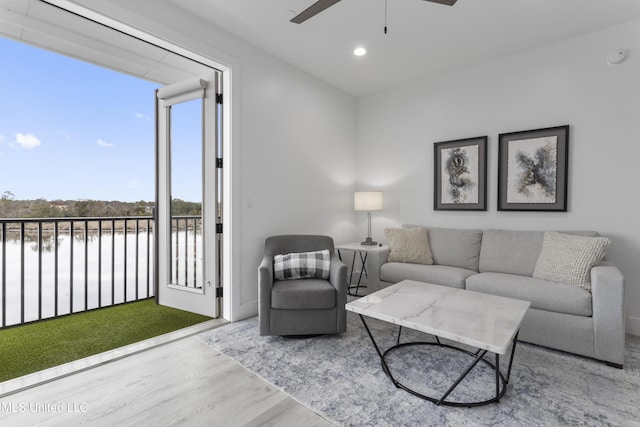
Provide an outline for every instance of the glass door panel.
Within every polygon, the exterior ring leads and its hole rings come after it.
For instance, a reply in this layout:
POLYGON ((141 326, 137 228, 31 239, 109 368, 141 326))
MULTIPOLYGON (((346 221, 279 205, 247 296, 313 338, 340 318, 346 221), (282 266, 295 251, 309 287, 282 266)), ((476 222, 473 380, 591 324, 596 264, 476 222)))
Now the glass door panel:
POLYGON ((218 219, 217 203, 219 190, 216 158, 220 142, 219 121, 216 92, 218 75, 214 74, 210 79, 195 79, 171 85, 157 90, 156 205, 156 232, 157 300, 161 304, 214 317, 218 317, 219 305, 216 289, 220 284, 217 261, 220 256, 216 226, 218 219))
POLYGON ((204 152, 202 131, 203 127, 202 119, 203 99, 196 99, 171 106, 170 121, 170 168, 169 175, 171 201, 170 208, 171 224, 170 245, 171 249, 170 272, 170 285, 182 286, 198 290, 203 290, 203 242, 204 238, 203 219, 203 156, 204 152))

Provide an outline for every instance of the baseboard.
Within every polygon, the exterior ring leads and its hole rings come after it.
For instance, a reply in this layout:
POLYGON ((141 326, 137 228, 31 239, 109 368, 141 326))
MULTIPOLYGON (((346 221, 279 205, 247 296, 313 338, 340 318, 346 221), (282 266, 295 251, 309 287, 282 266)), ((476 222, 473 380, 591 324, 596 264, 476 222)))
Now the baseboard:
POLYGON ((230 322, 234 322, 258 315, 258 300, 254 300, 249 302, 236 306, 232 314, 228 319, 230 322))
POLYGON ((626 326, 626 333, 640 337, 640 317, 627 316, 626 321, 625 320, 626 326))

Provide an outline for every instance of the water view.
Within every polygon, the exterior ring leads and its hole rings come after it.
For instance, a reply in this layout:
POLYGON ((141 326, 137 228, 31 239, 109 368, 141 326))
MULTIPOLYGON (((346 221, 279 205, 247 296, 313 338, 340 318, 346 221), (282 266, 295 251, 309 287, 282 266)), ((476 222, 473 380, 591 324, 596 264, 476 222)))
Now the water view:
MULTIPOLYGON (((0 50, 9 58, 20 58, 0 66, 0 88, 6 101, 0 108, 0 181, 4 186, 0 190, 0 328, 155 296, 153 217, 155 186, 155 91, 162 85, 71 58, 17 41, 0 37, 0 50), (79 80, 92 91, 77 90, 79 80), (34 79, 33 71, 47 69, 34 79), (34 181, 34 170, 39 178, 34 181)), ((196 173, 201 167, 201 103, 183 109, 184 120, 173 119, 173 129, 181 131, 172 136, 180 150, 173 150, 174 169, 184 172, 171 177, 171 216, 173 231, 167 239, 170 244, 169 282, 178 286, 197 287, 202 285, 202 177, 196 173)))
MULTIPOLYGON (((128 232, 124 233, 124 221, 106 218, 99 221, 81 220, 61 220, 55 223, 44 220, 16 223, 2 222, 0 237, 0 273, 2 289, 0 296, 0 327, 8 326, 147 298, 154 296, 154 252, 153 219, 128 219, 125 224, 128 232), (37 223, 42 228, 38 234, 37 223)), ((190 222, 182 218, 176 224, 171 236, 172 246, 172 283, 181 286, 196 287, 202 284, 201 224, 200 219, 190 218, 190 222)))

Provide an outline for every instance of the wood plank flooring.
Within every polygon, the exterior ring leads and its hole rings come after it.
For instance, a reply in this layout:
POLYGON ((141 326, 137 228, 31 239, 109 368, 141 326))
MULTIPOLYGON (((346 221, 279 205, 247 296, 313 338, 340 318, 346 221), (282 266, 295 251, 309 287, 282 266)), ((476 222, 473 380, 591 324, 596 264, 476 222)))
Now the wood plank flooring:
POLYGON ((301 405, 228 358, 192 336, 184 338, 75 374, 0 399, 0 426, 25 426, 183 426, 332 426, 333 424, 301 405))

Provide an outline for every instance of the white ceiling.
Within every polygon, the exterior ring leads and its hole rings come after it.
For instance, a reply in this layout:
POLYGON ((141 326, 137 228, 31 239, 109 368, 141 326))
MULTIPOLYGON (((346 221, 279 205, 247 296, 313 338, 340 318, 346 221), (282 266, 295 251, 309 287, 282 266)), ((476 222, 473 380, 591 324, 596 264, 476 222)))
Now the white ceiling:
MULTIPOLYGON (((434 74, 522 51, 622 23, 640 19, 640 0, 459 0, 455 6, 451 7, 420 0, 387 0, 387 18, 388 34, 384 35, 385 15, 385 0, 344 0, 302 24, 289 23, 290 18, 315 2, 310 0, 167 0, 266 51, 319 77, 356 96, 366 95, 434 74), (355 57, 352 52, 356 46, 365 46, 369 53, 363 57, 355 57)), ((626 47, 614 45, 613 49, 626 47)))

